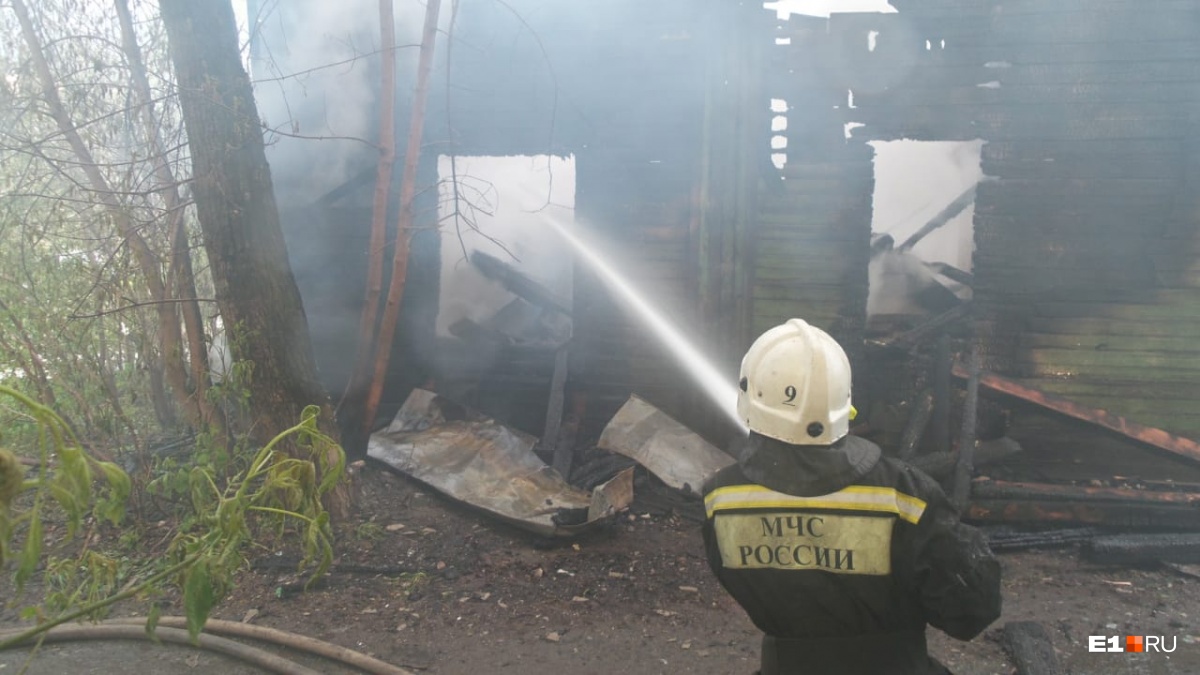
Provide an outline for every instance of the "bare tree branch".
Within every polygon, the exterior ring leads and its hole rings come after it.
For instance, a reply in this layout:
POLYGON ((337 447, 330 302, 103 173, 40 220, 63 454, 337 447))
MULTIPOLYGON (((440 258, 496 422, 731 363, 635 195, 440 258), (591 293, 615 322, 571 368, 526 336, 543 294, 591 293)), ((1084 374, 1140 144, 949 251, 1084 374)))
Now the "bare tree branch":
POLYGON ((107 310, 103 310, 86 314, 71 313, 66 317, 75 320, 96 318, 119 313, 138 308, 168 304, 174 304, 196 302, 216 303, 218 301, 213 298, 176 298, 163 300, 135 302, 119 307, 107 310))

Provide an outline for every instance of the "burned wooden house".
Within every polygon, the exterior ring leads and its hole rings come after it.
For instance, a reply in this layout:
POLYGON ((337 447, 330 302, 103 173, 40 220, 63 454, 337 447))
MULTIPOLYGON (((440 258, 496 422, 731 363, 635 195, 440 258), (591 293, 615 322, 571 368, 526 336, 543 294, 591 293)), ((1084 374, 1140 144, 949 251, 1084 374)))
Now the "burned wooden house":
MULTIPOLYGON (((928 387, 942 403, 918 436, 919 452, 953 447, 967 353, 978 351, 987 405, 979 435, 1009 435, 1024 451, 995 466, 996 474, 1024 486, 1024 518, 1050 482, 1097 481, 1118 501, 1126 487, 1200 485, 1199 411, 1200 255, 1200 44, 1191 33, 1200 22, 1200 2, 1167 0, 1148 6, 1128 0, 892 0, 890 12, 781 17, 756 3, 622 0, 588 5, 464 0, 444 30, 419 173, 424 228, 414 239, 396 369, 389 384, 391 412, 417 384, 433 386, 533 434, 556 427, 559 414, 584 444, 633 392, 720 442, 723 430, 687 370, 593 270, 536 224, 536 213, 554 209, 589 238, 733 379, 742 352, 760 331, 794 315, 827 329, 847 347, 855 366, 856 406, 867 413, 859 430, 895 449, 928 387), (449 183, 478 198, 472 223, 493 224, 500 247, 462 226, 449 183), (895 278, 917 281, 896 311, 872 299, 895 289, 895 278), (541 303, 502 281, 535 278, 555 296, 541 303), (474 250, 497 260, 490 273, 469 261, 474 250), (939 236, 945 256, 921 249, 939 236), (554 312, 571 318, 565 333, 554 312)), ((269 122, 289 93, 296 134, 326 137, 300 160, 282 139, 272 159, 292 253, 326 382, 337 397, 346 384, 362 297, 375 154, 369 142, 337 146, 337 137, 376 134, 375 14, 350 26, 359 60, 325 81, 365 83, 304 108, 295 99, 316 94, 272 88, 270 72, 304 69, 298 29, 310 3, 297 2, 256 23, 255 63, 269 122), (358 105, 362 119, 337 126, 338 103, 358 105)), ((999 500, 977 515, 1004 516, 999 500)))

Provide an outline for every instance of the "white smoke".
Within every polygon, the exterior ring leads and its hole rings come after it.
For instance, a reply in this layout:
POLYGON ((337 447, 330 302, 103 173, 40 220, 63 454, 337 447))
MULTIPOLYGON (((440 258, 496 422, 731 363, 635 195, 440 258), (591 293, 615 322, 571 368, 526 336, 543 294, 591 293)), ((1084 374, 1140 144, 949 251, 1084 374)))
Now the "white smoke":
POLYGON ((568 301, 571 297, 572 255, 566 242, 544 224, 547 216, 569 223, 573 221, 575 180, 573 158, 538 156, 482 157, 458 157, 455 162, 463 199, 491 212, 473 212, 473 219, 480 232, 473 231, 463 223, 458 228, 450 217, 453 211, 450 158, 442 155, 439 159, 440 203, 439 215, 442 220, 442 269, 440 285, 440 309, 436 324, 438 335, 448 335, 450 326, 464 317, 481 324, 516 297, 495 282, 486 278, 464 258, 463 252, 481 251, 508 263, 568 301))
MULTIPOLYGON (((250 17, 257 58, 252 68, 257 106, 266 124, 281 133, 268 135, 268 153, 278 197, 284 202, 294 197, 307 203, 346 182, 360 171, 374 166, 378 155, 371 141, 378 137, 380 38, 378 0, 306 0, 268 1, 263 2, 256 16, 250 17)), ((396 0, 394 6, 397 49, 397 114, 403 119, 414 81, 417 56, 426 6, 416 0, 396 0)), ((440 17, 443 27, 449 22, 449 7, 447 2, 440 17)))
MULTIPOLYGON (((899 247, 966 190, 983 179, 980 160, 983 141, 953 142, 900 141, 870 143, 875 150, 875 183, 872 230, 875 236, 889 235, 899 247)), ((967 272, 971 271, 974 248, 973 228, 974 208, 973 203, 937 230, 927 235, 908 251, 893 250, 874 254, 868 269, 869 283, 868 314, 907 314, 919 310, 917 296, 935 283, 935 275, 925 263, 945 263, 967 272)), ((954 284, 948 283, 961 297, 966 294, 954 284)))

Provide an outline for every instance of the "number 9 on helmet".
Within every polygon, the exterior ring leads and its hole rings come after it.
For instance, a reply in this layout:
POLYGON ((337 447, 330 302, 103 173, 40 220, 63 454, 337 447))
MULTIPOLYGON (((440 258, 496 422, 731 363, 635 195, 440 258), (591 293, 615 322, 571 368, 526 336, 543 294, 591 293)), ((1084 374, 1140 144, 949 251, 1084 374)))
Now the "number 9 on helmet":
POLYGON ((825 332, 799 319, 792 319, 763 333, 748 350, 741 363, 737 410, 739 416, 753 432, 794 445, 831 445, 846 435, 853 415, 851 404, 851 372, 848 358, 839 344, 825 332))

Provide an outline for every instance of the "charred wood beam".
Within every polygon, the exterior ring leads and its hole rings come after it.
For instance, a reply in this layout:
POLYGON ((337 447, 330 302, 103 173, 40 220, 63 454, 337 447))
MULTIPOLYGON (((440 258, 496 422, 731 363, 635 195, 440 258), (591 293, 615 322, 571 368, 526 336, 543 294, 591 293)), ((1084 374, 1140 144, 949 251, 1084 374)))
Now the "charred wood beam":
POLYGON ((943 262, 928 262, 926 264, 931 270, 944 276, 947 278, 972 288, 974 282, 974 278, 973 274, 943 262))
POLYGON ((1007 530, 987 532, 988 544, 992 551, 997 553, 1010 552, 1040 548, 1049 548, 1065 546, 1088 541, 1105 533, 1102 529, 1094 527, 1085 527, 1081 528, 1066 528, 1032 532, 1007 530))
MULTIPOLYGON (((986 390, 1014 398, 1041 408, 1122 436, 1195 462, 1200 462, 1200 443, 1170 433, 1164 430, 1141 425, 1104 410, 1085 406, 1069 399, 1040 390, 992 373, 985 372, 980 375, 980 386, 986 390)), ((954 364, 953 375, 964 380, 970 377, 967 369, 960 364, 954 364)))
POLYGON ((906 350, 919 344, 935 333, 966 316, 971 307, 970 303, 966 302, 933 317, 916 327, 887 339, 876 341, 880 345, 887 348, 906 350))
POLYGON ((1095 563, 1122 565, 1140 565, 1161 562, 1181 563, 1185 564, 1200 563, 1200 533, 1157 533, 1155 534, 1134 534, 1102 536, 1093 538, 1084 550, 1088 560, 1095 563))
MULTIPOLYGON (((552 463, 557 469, 562 462, 557 445, 563 420, 564 406, 564 388, 567 375, 568 357, 568 349, 566 344, 557 350, 550 388, 544 430, 541 442, 543 448, 553 449, 552 463)), ((569 477, 569 464, 565 471, 559 470, 565 480, 569 477)))
MULTIPOLYGON (((972 463, 976 466, 982 466, 1005 459, 1021 452, 1022 448, 1017 442, 1010 438, 1003 438, 977 442, 972 463)), ((940 480, 949 476, 955 469, 958 463, 958 452, 947 452, 943 453, 933 453, 917 456, 907 461, 934 478, 940 480)))
POLYGON ((1141 479, 1137 479, 1138 485, 1158 490, 1190 492, 1195 492, 1200 493, 1200 483, 1186 482, 1180 482, 1169 480, 1141 479))
POLYGON ((976 185, 972 185, 917 231, 901 244, 898 250, 903 251, 910 250, 926 236, 945 225, 974 202, 976 191, 976 185))
POLYGON ((932 415, 933 433, 933 445, 935 452, 950 452, 950 420, 951 394, 950 381, 952 370, 952 359, 949 334, 942 333, 938 340, 934 363, 933 384, 933 411, 932 415))
POLYGON ((1000 481, 979 481, 975 486, 974 494, 981 498, 992 499, 1046 499, 1066 501, 1137 503, 1147 504, 1162 504, 1200 507, 1200 493, 1188 492, 1162 492, 1119 487, 1100 487, 1000 481))
POLYGON ((574 455, 580 427, 586 410, 587 398, 583 392, 577 391, 572 393, 572 410, 553 442, 553 449, 552 466, 566 479, 570 476, 574 463, 574 455))
POLYGON ((967 507, 971 489, 971 479, 974 467, 974 455, 976 448, 976 430, 977 408, 980 367, 978 348, 973 346, 968 365, 969 376, 964 404, 962 427, 959 440, 958 455, 954 475, 952 502, 960 515, 967 507))
POLYGON ((511 265, 495 257, 480 251, 473 251, 470 256, 470 262, 486 277, 501 284, 505 289, 535 305, 560 312, 565 315, 571 316, 570 305, 547 287, 521 272, 511 265))
POLYGON ((468 318, 463 317, 447 328, 450 334, 468 343, 490 343, 507 346, 514 344, 514 340, 500 331, 484 326, 468 318))
POLYGON ((315 205, 328 208, 341 199, 374 180, 377 172, 377 166, 371 165, 356 174, 346 181, 314 201, 315 205))
POLYGON ((916 448, 924 434, 929 422, 933 408, 933 396, 931 390, 923 389, 912 400, 910 417, 902 433, 898 453, 899 459, 907 461, 914 456, 916 448))
POLYGON ((1050 500, 1026 500, 988 499, 976 495, 963 519, 982 523, 1091 525, 1135 529, 1152 528, 1189 531, 1200 530, 1200 509, 1184 505, 1111 502, 1093 502, 1050 500))
POLYGON ((1058 661, 1050 633, 1041 623, 1033 621, 1006 622, 1003 632, 1002 642, 1012 661, 1018 675, 1065 675, 1065 671, 1058 661))

